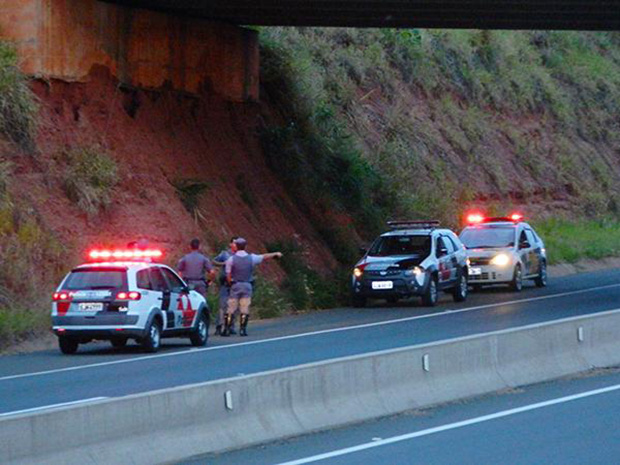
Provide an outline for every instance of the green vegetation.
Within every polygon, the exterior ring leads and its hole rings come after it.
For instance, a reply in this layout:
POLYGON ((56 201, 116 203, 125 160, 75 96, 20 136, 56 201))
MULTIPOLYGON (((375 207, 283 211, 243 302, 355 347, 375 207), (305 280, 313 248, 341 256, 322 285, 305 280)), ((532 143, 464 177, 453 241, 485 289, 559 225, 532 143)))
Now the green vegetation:
POLYGON ((200 210, 199 205, 203 196, 209 188, 209 183, 195 179, 182 179, 174 182, 172 184, 181 202, 186 209, 194 218, 197 221, 199 217, 204 217, 200 210))
POLYGON ((557 219, 551 219, 534 223, 535 227, 545 242, 550 264, 565 263, 574 263, 581 259, 599 259, 611 256, 620 256, 620 220, 612 218, 607 219, 572 221, 557 219))
MULTIPOLYGON (((265 150, 280 174, 284 172, 292 194, 311 211, 319 210, 317 225, 331 226, 331 218, 320 222, 321 214, 336 207, 351 213, 356 230, 369 238, 388 217, 437 218, 455 228, 465 206, 473 203, 545 202, 560 196, 574 213, 594 217, 618 213, 620 171, 615 161, 620 138, 617 116, 620 110, 620 33, 323 29, 265 28, 261 30, 262 77, 266 98, 280 110, 280 118, 269 121, 264 130, 265 150)), ((338 228, 345 244, 351 232, 338 228)))
POLYGON ((12 163, 0 160, 0 262, 6 265, 0 268, 0 350, 30 335, 39 334, 50 326, 49 308, 49 296, 54 286, 60 278, 67 258, 67 252, 49 231, 44 230, 36 214, 20 199, 11 195, 8 188, 12 172, 12 163))
POLYGON ((68 197, 90 216, 96 215, 102 208, 106 208, 110 204, 112 192, 118 181, 118 170, 116 162, 99 146, 73 148, 63 153, 61 157, 65 164, 65 168, 62 177, 63 184, 68 197))
POLYGON ((0 40, 0 134, 27 152, 33 152, 35 148, 36 116, 38 108, 34 97, 28 86, 27 79, 19 70, 17 66, 17 55, 14 47, 5 41, 0 40))

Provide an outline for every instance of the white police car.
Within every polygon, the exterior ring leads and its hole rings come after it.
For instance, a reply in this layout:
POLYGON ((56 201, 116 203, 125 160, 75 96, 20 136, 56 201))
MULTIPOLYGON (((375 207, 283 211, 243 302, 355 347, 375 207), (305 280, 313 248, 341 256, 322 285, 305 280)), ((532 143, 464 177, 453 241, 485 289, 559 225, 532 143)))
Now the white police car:
POLYGON ((528 223, 524 222, 522 215, 515 213, 507 217, 495 217, 489 218, 477 213, 473 213, 467 216, 468 226, 464 228, 460 235, 461 240, 467 249, 468 257, 470 261, 469 276, 469 283, 477 289, 483 285, 506 284, 514 291, 521 291, 523 286, 523 280, 532 279, 539 288, 547 285, 547 259, 545 246, 542 240, 528 223))
POLYGON ((368 298, 384 299, 393 304, 400 299, 420 295, 424 305, 435 306, 438 300, 439 291, 450 292, 456 302, 466 301, 468 290, 468 268, 465 248, 455 233, 448 229, 440 229, 438 221, 393 221, 388 223, 392 230, 381 235, 358 262, 353 271, 351 281, 352 302, 355 307, 364 307, 368 298))
POLYGON ((76 353, 79 345, 94 340, 109 340, 114 347, 123 347, 129 339, 134 339, 148 352, 155 352, 160 348, 161 337, 189 337, 193 346, 203 346, 207 343, 209 323, 208 306, 203 296, 193 290, 168 266, 151 261, 162 256, 162 252, 158 250, 92 250, 89 255, 91 262, 74 268, 63 280, 53 295, 52 314, 53 331, 58 337, 60 350, 66 354, 76 353))

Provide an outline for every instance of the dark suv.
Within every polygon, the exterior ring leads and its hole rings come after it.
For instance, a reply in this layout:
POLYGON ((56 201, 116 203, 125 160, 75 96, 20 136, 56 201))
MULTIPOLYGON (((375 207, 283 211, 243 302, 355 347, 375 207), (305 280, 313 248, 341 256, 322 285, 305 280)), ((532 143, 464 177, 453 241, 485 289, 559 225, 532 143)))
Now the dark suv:
POLYGON ((465 301, 468 290, 468 271, 466 249, 453 231, 439 228, 439 223, 435 221, 401 221, 387 223, 393 230, 379 236, 355 267, 352 276, 352 304, 357 307, 364 307, 368 298, 386 299, 389 303, 396 303, 399 299, 420 296, 424 305, 433 306, 438 302, 438 292, 442 290, 452 292, 455 301, 465 301))

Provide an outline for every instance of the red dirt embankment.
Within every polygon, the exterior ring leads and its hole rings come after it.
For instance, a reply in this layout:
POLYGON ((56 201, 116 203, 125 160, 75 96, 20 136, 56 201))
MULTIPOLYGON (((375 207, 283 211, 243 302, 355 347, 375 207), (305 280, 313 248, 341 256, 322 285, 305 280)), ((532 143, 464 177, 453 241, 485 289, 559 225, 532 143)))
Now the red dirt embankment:
MULTIPOLYGON (((209 252, 232 235, 242 235, 247 238, 252 251, 264 251, 265 244, 277 240, 296 240, 306 252, 308 265, 323 271, 336 265, 332 255, 309 221, 298 209, 274 173, 266 166, 258 138, 259 105, 229 103, 213 95, 189 96, 171 90, 149 91, 121 88, 104 67, 92 70, 88 83, 68 83, 60 81, 35 81, 32 86, 41 103, 38 145, 40 153, 32 160, 18 159, 15 184, 30 201, 45 226, 57 234, 63 243, 78 250, 84 250, 92 244, 117 242, 121 245, 140 236, 166 248, 170 259, 176 258, 184 251, 189 240, 195 236, 205 238, 209 252), (103 147, 118 164, 120 181, 114 191, 111 205, 92 219, 67 198, 58 175, 61 168, 56 155, 69 148, 95 146, 103 147), (198 205, 202 216, 198 221, 185 209, 172 183, 190 179, 209 183, 198 205)), ((277 265, 268 265, 266 270, 270 275, 282 276, 277 265)))

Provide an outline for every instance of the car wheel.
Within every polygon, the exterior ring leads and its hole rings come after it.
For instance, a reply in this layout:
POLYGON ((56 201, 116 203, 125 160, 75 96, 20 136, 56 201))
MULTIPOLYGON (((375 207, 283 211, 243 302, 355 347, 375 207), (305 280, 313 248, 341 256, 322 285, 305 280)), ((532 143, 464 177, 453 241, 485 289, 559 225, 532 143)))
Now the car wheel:
POLYGON ((438 291, 437 280, 433 275, 429 281, 426 291, 422 297, 422 301, 423 305, 433 307, 437 304, 438 298, 438 291))
POLYGON ((535 278, 535 283, 537 287, 546 287, 547 285, 547 268, 546 263, 547 262, 543 261, 541 263, 541 267, 540 272, 537 278, 535 278))
POLYGON ((77 352, 79 344, 77 340, 71 337, 63 336, 59 336, 58 340, 60 351, 64 354, 73 354, 77 352))
POLYGON ((122 348, 126 346, 128 341, 128 338, 124 337, 116 337, 110 340, 111 344, 114 348, 122 348))
POLYGON ((513 279, 511 282, 510 286, 512 290, 516 292, 520 292, 522 290, 523 286, 523 281, 522 270, 520 265, 516 265, 513 275, 513 279))
POLYGON ((454 288, 453 293, 453 298, 455 302, 462 302, 467 299, 468 291, 468 287, 467 276, 465 273, 461 272, 457 283, 454 288))
POLYGON ((190 336, 190 341, 193 346, 199 347, 206 346, 208 338, 209 322, 209 317, 206 311, 203 311, 200 316, 198 320, 195 328, 190 336))
POLYGON ((161 341, 161 325, 158 321, 154 319, 149 326, 146 334, 142 340, 141 345, 144 351, 153 353, 157 351, 160 347, 161 341))
POLYGON ((352 303, 353 307, 358 308, 362 308, 366 306, 366 297, 354 296, 352 298, 352 303))

